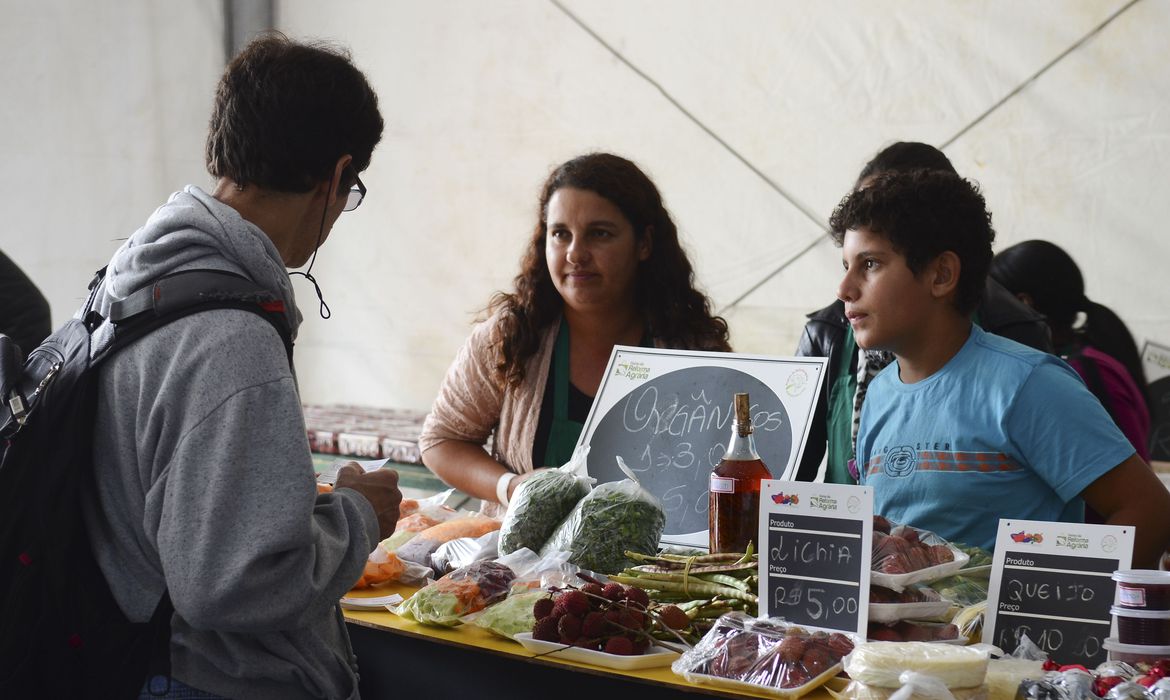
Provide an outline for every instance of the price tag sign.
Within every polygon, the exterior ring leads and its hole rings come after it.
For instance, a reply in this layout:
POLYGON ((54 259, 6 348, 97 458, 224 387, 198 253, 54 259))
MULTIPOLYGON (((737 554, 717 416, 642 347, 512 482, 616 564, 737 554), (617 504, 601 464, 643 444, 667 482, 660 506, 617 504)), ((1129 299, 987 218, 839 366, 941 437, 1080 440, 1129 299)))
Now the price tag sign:
POLYGON ((1091 668, 1107 659, 1102 643, 1111 631, 1115 584, 1111 577, 1114 570, 1130 568, 1134 535, 1133 527, 1000 519, 982 641, 993 644, 1011 654, 1024 634, 1058 664, 1081 664, 1091 668))
POLYGON ((759 543, 759 607, 762 615, 784 617, 787 621, 812 628, 866 634, 872 543, 873 493, 869 487, 774 480, 764 480, 762 484, 759 543))

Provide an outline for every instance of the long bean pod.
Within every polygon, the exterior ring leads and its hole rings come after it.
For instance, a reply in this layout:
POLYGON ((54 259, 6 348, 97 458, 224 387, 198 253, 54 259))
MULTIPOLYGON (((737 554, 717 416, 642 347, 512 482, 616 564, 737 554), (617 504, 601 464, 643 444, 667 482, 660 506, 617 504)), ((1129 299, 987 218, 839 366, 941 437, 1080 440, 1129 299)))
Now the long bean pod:
MULTIPOLYGON (((719 595, 730 598, 736 598, 753 603, 758 603, 758 598, 753 594, 729 586, 697 580, 683 582, 654 580, 652 585, 661 590, 681 591, 688 594, 709 595, 719 595)), ((624 584, 638 586, 648 583, 639 577, 635 577, 620 575, 609 576, 612 581, 624 584)))

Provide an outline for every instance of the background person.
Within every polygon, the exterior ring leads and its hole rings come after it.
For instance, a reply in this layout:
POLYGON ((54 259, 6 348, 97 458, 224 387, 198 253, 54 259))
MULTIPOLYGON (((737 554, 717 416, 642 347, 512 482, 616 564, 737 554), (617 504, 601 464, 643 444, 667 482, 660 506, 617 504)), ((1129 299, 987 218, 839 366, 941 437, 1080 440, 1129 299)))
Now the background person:
POLYGON ((29 277, 8 257, 0 251, 0 333, 7 335, 19 346, 25 356, 42 342, 51 332, 50 307, 47 300, 29 277))
POLYGON ((1074 368, 1129 440, 1143 460, 1149 461, 1150 418, 1144 389, 1146 382, 1136 344, 1127 327, 1111 309, 1086 298, 1082 273, 1070 255, 1056 244, 1041 240, 1030 240, 1008 247, 994 257, 990 275, 1024 302, 1046 316, 1057 352, 1074 368))
MULTIPOLYGON (((859 419, 869 381, 893 359, 891 354, 879 351, 866 352, 857 346, 840 299, 810 314, 796 352, 798 356, 828 357, 826 374, 811 422, 809 435, 796 476, 797 481, 814 481, 827 451, 825 481, 829 483, 857 483, 857 473, 850 463, 853 458, 859 419)), ((1042 316, 1017 300, 995 280, 989 278, 974 314, 976 322, 987 331, 1047 352, 1053 350, 1048 329, 1042 316)), ((864 166, 854 187, 861 188, 883 172, 907 172, 918 169, 937 170, 957 174, 949 159, 937 148, 921 142, 896 142, 880 151, 864 166)))
POLYGON ((484 501, 486 513, 500 513, 518 484, 537 467, 558 467, 569 460, 615 344, 729 351, 727 323, 711 314, 709 300, 694 287, 693 268, 680 245, 677 229, 652 181, 631 161, 608 153, 593 153, 572 159, 554 170, 541 190, 538 219, 511 293, 497 293, 487 306, 488 319, 475 328, 448 371, 419 439, 424 463, 446 483, 484 501), (492 454, 483 449, 491 435, 492 454))
MULTIPOLYGON (((100 368, 94 446, 95 490, 83 504, 95 555, 119 605, 133 622, 148 621, 166 590, 172 602, 170 698, 356 698, 357 668, 337 601, 356 582, 373 547, 394 530, 401 498, 396 473, 386 470, 365 474, 354 465, 340 470, 333 493, 318 495, 296 382, 281 336, 267 320, 248 310, 224 309, 191 314, 150 333, 105 362, 100 368)), ((287 268, 304 266, 344 211, 357 207, 362 195, 358 174, 367 167, 384 128, 373 89, 344 52, 269 35, 252 42, 228 66, 217 89, 206 149, 208 171, 217 181, 212 194, 192 185, 173 195, 114 254, 96 295, 96 308, 106 317, 112 304, 170 273, 192 268, 237 273, 277 295, 294 336, 301 319, 287 268)), ((108 323, 95 330, 95 338, 112 331, 108 323)), ((149 678, 142 696, 161 685, 149 678)))
POLYGON ((971 183, 945 171, 886 173, 843 199, 830 220, 834 241, 841 246, 845 272, 838 290, 859 347, 891 352, 896 360, 872 379, 860 423, 856 452, 863 484, 873 487, 875 511, 890 519, 932 531, 949 540, 993 550, 1000 518, 1082 523, 1086 502, 1110 524, 1135 527, 1134 565, 1154 567, 1170 538, 1170 495, 1070 367, 1053 356, 984 331, 970 319, 985 286, 995 236, 982 194, 971 183))

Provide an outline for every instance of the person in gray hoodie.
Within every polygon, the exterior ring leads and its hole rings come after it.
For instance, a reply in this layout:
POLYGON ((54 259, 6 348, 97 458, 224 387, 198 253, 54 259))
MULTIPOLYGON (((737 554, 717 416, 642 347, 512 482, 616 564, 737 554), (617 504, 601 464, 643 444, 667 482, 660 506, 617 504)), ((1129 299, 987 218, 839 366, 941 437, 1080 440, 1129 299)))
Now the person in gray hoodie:
MULTIPOLYGON (((359 578, 370 551, 394 530, 401 496, 393 470, 363 473, 355 464, 342 469, 332 493, 318 494, 295 377, 280 335, 268 321, 249 311, 223 309, 193 314, 158 329, 101 365, 95 444, 96 489, 84 505, 95 554, 118 602, 132 621, 147 621, 166 590, 173 602, 170 697, 358 698, 357 667, 337 601, 359 578)), ((357 174, 366 168, 384 127, 374 91, 344 51, 270 35, 253 41, 228 66, 217 91, 206 149, 208 171, 217 181, 210 194, 192 185, 173 195, 114 253, 97 294, 98 310, 107 318, 111 304, 171 273, 191 269, 228 270, 278 294, 294 336, 301 320, 287 269, 305 265, 343 212, 355 209, 366 191, 357 174)), ((160 679, 148 679, 142 691, 146 698, 160 679)))

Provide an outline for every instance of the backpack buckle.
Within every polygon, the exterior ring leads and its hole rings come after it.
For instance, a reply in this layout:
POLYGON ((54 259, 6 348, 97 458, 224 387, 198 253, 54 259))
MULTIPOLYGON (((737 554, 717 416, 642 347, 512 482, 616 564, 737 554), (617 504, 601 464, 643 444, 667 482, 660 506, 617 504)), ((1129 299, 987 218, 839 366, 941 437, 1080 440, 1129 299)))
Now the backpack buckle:
POLYGON ((8 404, 9 410, 13 418, 18 424, 23 425, 26 419, 27 408, 22 396, 14 389, 11 393, 8 399, 8 404))

